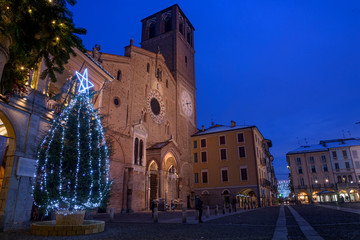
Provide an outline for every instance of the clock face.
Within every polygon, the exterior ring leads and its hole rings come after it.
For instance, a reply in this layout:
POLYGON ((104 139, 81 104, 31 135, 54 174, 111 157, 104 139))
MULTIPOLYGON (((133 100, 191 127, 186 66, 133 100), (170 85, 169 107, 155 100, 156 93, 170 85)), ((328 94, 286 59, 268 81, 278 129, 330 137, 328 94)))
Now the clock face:
POLYGON ((193 104, 192 99, 189 93, 185 91, 183 91, 181 97, 181 103, 182 109, 186 116, 191 116, 193 112, 193 104))
POLYGON ((164 121, 165 117, 165 105, 161 95, 160 94, 157 90, 153 89, 149 94, 147 98, 147 110, 152 119, 157 123, 160 124, 164 121))

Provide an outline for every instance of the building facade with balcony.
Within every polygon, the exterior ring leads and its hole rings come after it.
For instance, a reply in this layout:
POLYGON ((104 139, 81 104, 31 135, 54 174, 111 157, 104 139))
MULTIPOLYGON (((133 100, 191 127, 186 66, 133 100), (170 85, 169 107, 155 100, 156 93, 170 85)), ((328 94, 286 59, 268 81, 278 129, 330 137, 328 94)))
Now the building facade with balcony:
POLYGON ((195 194, 201 196, 205 205, 211 206, 224 204, 227 206, 236 202, 237 207, 253 207, 257 206, 261 207, 270 206, 275 204, 277 189, 277 184, 272 164, 273 158, 269 150, 272 145, 270 140, 264 138, 256 126, 238 126, 232 121, 231 126, 213 125, 207 129, 202 129, 192 136, 193 170, 194 168, 194 190, 195 194))
POLYGON ((356 176, 351 157, 350 148, 352 146, 360 145, 360 141, 353 139, 340 139, 320 141, 320 144, 315 145, 303 146, 287 153, 287 160, 291 174, 291 180, 295 197, 299 201, 305 203, 315 202, 346 201, 359 201, 359 180, 356 176))

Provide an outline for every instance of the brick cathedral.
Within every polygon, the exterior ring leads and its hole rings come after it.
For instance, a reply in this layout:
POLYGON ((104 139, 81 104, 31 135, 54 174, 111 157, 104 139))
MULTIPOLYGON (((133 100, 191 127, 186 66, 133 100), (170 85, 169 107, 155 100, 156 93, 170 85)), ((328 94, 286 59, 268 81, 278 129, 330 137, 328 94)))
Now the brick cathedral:
POLYGON ((101 113, 105 115, 104 122, 107 127, 108 138, 112 143, 112 155, 110 163, 111 176, 113 180, 110 203, 110 208, 114 208, 115 212, 139 211, 149 209, 151 201, 155 200, 169 204, 172 200, 189 207, 194 205, 194 196, 191 191, 193 187, 190 136, 196 132, 196 108, 194 50, 194 28, 177 4, 141 20, 142 28, 141 47, 134 46, 132 39, 130 45, 126 47, 124 56, 104 53, 99 53, 97 48, 92 52, 94 59, 116 78, 107 85, 102 94, 101 113))

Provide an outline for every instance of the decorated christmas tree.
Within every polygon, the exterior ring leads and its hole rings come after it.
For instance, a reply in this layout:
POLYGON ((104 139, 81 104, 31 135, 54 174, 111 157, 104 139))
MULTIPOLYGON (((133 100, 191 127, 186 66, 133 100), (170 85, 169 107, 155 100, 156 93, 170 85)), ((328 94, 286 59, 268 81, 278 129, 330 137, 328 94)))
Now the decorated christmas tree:
POLYGON ((40 146, 37 157, 37 164, 36 179, 33 189, 34 200, 39 209, 45 213, 54 210, 79 210, 96 208, 108 198, 110 185, 109 176, 109 150, 106 141, 100 117, 89 96, 89 90, 93 85, 88 80, 88 74, 86 68, 83 74, 76 72, 80 82, 79 90, 70 103, 57 118, 54 119, 48 133, 45 137, 40 146))

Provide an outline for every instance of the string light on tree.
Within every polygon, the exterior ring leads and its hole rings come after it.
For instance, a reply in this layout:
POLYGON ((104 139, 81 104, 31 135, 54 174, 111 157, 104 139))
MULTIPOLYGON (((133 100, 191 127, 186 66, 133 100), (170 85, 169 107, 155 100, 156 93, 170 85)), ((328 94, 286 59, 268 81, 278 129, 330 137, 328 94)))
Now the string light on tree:
POLYGON ((96 208, 107 201, 110 187, 109 172, 109 152, 100 118, 89 96, 89 89, 94 86, 88 79, 88 71, 86 68, 83 73, 76 72, 79 83, 78 93, 71 102, 56 119, 52 121, 49 131, 40 146, 37 157, 37 170, 35 176, 36 180, 33 188, 34 202, 42 211, 47 212, 53 210, 75 210, 96 208))

